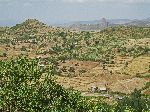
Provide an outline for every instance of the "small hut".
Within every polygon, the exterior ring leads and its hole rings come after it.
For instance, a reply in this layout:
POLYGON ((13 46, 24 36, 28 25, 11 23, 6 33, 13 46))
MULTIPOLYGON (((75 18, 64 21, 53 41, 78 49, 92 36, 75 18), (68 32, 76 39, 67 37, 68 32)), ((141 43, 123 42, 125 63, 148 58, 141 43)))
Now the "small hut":
POLYGON ((99 86, 98 88, 98 92, 103 93, 107 93, 108 90, 106 86, 99 86))
POLYGON ((103 93, 107 93, 108 91, 108 87, 107 89, 106 84, 100 84, 102 83, 98 84, 97 84, 93 86, 91 86, 91 92, 96 92, 103 93))
POLYGON ((107 84, 105 83, 99 83, 98 86, 98 92, 103 93, 107 93, 108 91, 107 84))
POLYGON ((98 88, 97 86, 91 86, 91 92, 94 92, 92 93, 97 92, 98 88))

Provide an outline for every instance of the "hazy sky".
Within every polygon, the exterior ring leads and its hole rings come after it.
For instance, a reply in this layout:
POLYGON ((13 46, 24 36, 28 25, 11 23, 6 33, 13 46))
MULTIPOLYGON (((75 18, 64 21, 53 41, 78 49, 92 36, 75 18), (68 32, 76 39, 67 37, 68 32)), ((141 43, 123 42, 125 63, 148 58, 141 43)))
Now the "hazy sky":
POLYGON ((99 19, 103 17, 112 19, 121 18, 134 19, 138 19, 149 18, 150 16, 150 0, 0 0, 0 24, 10 24, 20 22, 25 20, 26 19, 31 18, 35 18, 48 23, 53 23, 69 21, 88 20, 95 20, 99 19))

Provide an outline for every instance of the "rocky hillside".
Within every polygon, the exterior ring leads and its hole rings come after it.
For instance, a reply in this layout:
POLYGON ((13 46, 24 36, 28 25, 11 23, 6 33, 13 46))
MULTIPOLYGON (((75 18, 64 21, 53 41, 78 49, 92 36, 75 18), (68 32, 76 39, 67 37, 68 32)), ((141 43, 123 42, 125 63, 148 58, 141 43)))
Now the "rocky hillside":
POLYGON ((149 80, 150 66, 150 27, 123 26, 113 27, 107 28, 101 31, 71 31, 67 29, 55 27, 48 26, 45 24, 34 19, 29 19, 22 23, 12 27, 0 28, 0 58, 2 60, 18 56, 19 55, 26 55, 31 58, 39 58, 46 61, 41 63, 47 66, 48 60, 52 58, 55 63, 55 67, 58 78, 58 82, 67 87, 72 87, 79 90, 88 91, 92 85, 97 85, 101 83, 107 84, 107 86, 111 92, 127 92, 122 90, 123 88, 130 89, 127 93, 131 92, 136 88, 146 90, 143 92, 147 93, 149 86, 145 86, 149 80), (114 89, 114 85, 118 85, 118 87, 114 89))

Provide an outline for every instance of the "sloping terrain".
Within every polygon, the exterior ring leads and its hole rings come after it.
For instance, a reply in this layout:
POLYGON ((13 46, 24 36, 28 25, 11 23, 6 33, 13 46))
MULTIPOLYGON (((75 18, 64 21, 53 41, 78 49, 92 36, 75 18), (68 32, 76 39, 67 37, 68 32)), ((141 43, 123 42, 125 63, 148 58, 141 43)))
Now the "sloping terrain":
MULTIPOLYGON (((41 22, 34 19, 30 19, 22 23, 12 27, 0 28, 0 58, 2 60, 18 56, 19 55, 25 55, 31 58, 37 58, 41 59, 44 64, 47 65, 50 59, 54 63, 56 71, 57 82, 68 88, 71 87, 78 90, 83 91, 89 91, 90 86, 98 85, 102 83, 108 86, 110 92, 119 92, 130 93, 135 88, 141 89, 145 87, 146 82, 150 81, 149 75, 150 69, 150 27, 136 27, 130 26, 126 27, 124 26, 112 27, 105 29, 101 31, 71 31, 67 29, 55 27, 48 26, 41 22)), ((147 87, 145 91, 150 91, 147 87)))

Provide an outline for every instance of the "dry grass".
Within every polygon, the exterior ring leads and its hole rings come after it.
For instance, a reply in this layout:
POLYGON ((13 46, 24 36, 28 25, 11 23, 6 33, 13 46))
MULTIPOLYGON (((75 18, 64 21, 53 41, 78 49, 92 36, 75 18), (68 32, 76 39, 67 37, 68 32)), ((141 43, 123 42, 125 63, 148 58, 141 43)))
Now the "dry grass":
MULTIPOLYGON (((76 74, 76 77, 69 77, 57 76, 57 82, 62 85, 66 88, 70 88, 71 87, 77 90, 84 92, 88 92, 91 87, 92 86, 96 85, 97 86, 101 84, 106 84, 110 91, 114 92, 131 93, 135 88, 140 89, 145 86, 146 82, 148 82, 150 79, 148 78, 137 78, 132 75, 132 72, 131 75, 121 74, 117 73, 116 66, 118 65, 116 65, 109 67, 108 66, 106 70, 103 70, 102 65, 96 62, 84 61, 70 60, 72 61, 67 61, 67 62, 60 65, 61 66, 66 66, 71 67, 69 66, 75 67, 75 73, 79 73, 77 71, 82 68, 83 69, 87 70, 84 74, 80 75, 76 74), (114 71, 113 72, 111 75, 110 70, 114 71), (78 63, 78 66, 73 66, 78 63)), ((129 64, 130 71, 134 70, 136 74, 140 64, 136 62, 143 62, 141 73, 144 71, 144 73, 147 69, 145 68, 148 66, 148 62, 145 60, 149 60, 150 58, 148 57, 139 57, 139 58, 134 60, 131 64, 129 64)), ((127 69, 126 67, 125 71, 127 69)))
POLYGON ((147 73, 149 68, 150 62, 150 57, 146 57, 142 56, 143 57, 139 57, 135 59, 130 63, 129 64, 126 68, 121 70, 120 72, 126 74, 134 76, 138 74, 143 74, 147 73))

